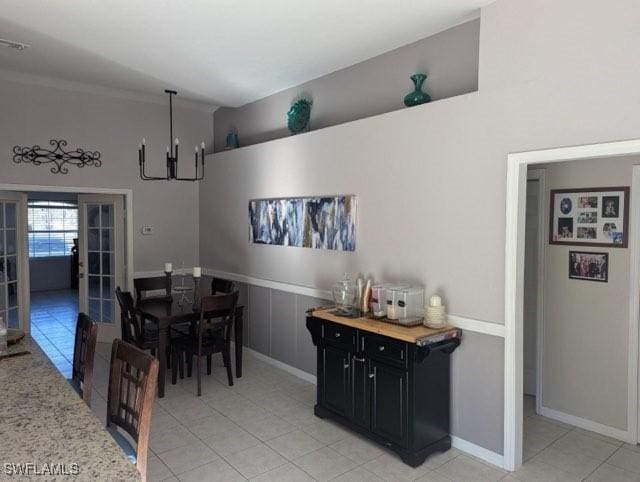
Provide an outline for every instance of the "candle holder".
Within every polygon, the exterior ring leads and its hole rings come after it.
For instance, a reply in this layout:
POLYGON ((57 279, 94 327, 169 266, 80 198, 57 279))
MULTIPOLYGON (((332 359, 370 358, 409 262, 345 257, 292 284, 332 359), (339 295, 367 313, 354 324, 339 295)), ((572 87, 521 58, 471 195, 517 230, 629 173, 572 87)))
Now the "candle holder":
POLYGON ((193 301, 192 307, 195 312, 199 309, 199 289, 200 279, 199 277, 195 277, 193 278, 194 282, 193 301))

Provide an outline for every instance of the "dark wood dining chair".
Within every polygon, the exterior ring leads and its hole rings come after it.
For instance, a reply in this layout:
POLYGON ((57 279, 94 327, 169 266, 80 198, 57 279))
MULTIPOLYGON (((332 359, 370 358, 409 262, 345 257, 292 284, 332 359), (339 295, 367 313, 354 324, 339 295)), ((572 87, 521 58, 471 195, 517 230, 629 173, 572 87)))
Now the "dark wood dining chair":
POLYGON ((156 392, 159 364, 158 360, 133 345, 117 339, 113 343, 112 349, 107 404, 107 416, 106 425, 113 438, 121 447, 131 462, 135 464, 141 475, 142 480, 146 481, 147 459, 152 408, 156 392), (136 445, 135 449, 125 434, 129 436, 136 445))
POLYGON ((214 277, 211 283, 211 295, 215 295, 219 293, 230 293, 234 291, 234 285, 233 281, 228 280, 214 277))
POLYGON ((178 363, 178 357, 184 352, 189 368, 194 356, 196 360, 197 395, 201 397, 201 360, 202 356, 207 356, 207 373, 211 374, 211 366, 210 359, 213 354, 221 353, 226 368, 229 386, 233 386, 233 377, 231 369, 231 359, 230 352, 231 334, 238 297, 238 290, 228 294, 202 297, 200 305, 200 320, 196 323, 191 336, 177 338, 172 347, 172 383, 176 384, 176 371, 178 363), (216 318, 210 317, 215 312, 216 318))
POLYGON ((97 324, 93 321, 84 313, 79 313, 77 319, 75 337, 74 349, 71 384, 88 406, 91 406, 91 402, 93 379, 93 370, 95 355, 95 351, 97 340, 97 324))
POLYGON ((155 355, 159 345, 159 340, 158 327, 152 323, 146 323, 138 314, 136 310, 133 298, 130 292, 122 291, 118 286, 116 289, 116 297, 120 307, 121 319, 122 337, 125 342, 132 344, 143 350, 150 350, 152 355, 155 355))
POLYGON ((139 301, 151 297, 171 297, 171 283, 167 277, 168 276, 157 276, 159 277, 137 278, 134 279, 134 287, 136 295, 136 299, 139 301), (148 293, 154 291, 164 291, 164 294, 151 295, 148 293))

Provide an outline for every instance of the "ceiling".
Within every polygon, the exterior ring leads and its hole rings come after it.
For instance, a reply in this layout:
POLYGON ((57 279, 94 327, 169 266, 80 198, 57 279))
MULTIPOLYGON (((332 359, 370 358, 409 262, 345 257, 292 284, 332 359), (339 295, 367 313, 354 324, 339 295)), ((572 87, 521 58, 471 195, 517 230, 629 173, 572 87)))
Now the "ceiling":
POLYGON ((0 12, 0 38, 31 44, 31 48, 21 51, 0 47, 0 69, 148 94, 162 94, 164 88, 175 88, 183 98, 212 105, 239 106, 359 62, 433 34, 478 16, 479 8, 491 2, 487 0, 242 0, 3 0, 0 12))

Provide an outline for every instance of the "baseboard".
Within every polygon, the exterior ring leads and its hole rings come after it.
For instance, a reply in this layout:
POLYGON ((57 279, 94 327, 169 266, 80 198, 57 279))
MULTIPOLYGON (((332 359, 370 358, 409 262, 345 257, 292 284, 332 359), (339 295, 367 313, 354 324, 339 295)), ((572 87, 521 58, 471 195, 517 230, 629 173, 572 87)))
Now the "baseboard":
POLYGON ((568 414, 546 407, 542 406, 540 410, 540 415, 561 422, 568 424, 587 430, 622 441, 629 443, 635 443, 634 438, 629 432, 576 416, 568 414))
POLYGON ((468 441, 452 435, 451 437, 452 441, 452 446, 457 449, 500 468, 504 467, 504 456, 468 441))
POLYGON ((310 374, 304 371, 268 356, 254 350, 243 345, 243 353, 247 353, 264 362, 272 365, 304 380, 313 384, 316 384, 317 382, 316 376, 310 374))

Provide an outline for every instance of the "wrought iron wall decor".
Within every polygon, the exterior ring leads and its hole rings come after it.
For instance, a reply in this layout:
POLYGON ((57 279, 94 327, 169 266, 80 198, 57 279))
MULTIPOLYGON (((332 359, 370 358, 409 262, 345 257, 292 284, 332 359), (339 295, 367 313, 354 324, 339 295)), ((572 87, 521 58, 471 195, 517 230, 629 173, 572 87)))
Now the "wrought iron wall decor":
POLYGON ((86 151, 80 147, 72 151, 66 151, 67 141, 62 139, 59 140, 53 139, 48 142, 53 148, 49 149, 36 145, 31 147, 25 146, 13 146, 13 161, 16 163, 31 163, 35 165, 54 163, 50 170, 53 174, 68 174, 68 170, 65 164, 70 164, 80 168, 87 166, 98 167, 102 166, 101 155, 99 151, 86 151))
POLYGON ((165 93, 169 94, 170 134, 170 142, 166 149, 166 174, 163 176, 151 176, 147 174, 145 169, 146 157, 146 141, 144 137, 138 147, 138 161, 141 180, 163 180, 168 181, 172 180, 187 181, 198 181, 204 179, 204 156, 205 142, 201 143, 200 149, 195 145, 195 171, 193 177, 180 177, 178 174, 178 158, 179 138, 173 138, 173 122, 172 99, 173 95, 177 95, 177 91, 165 89, 165 93))

